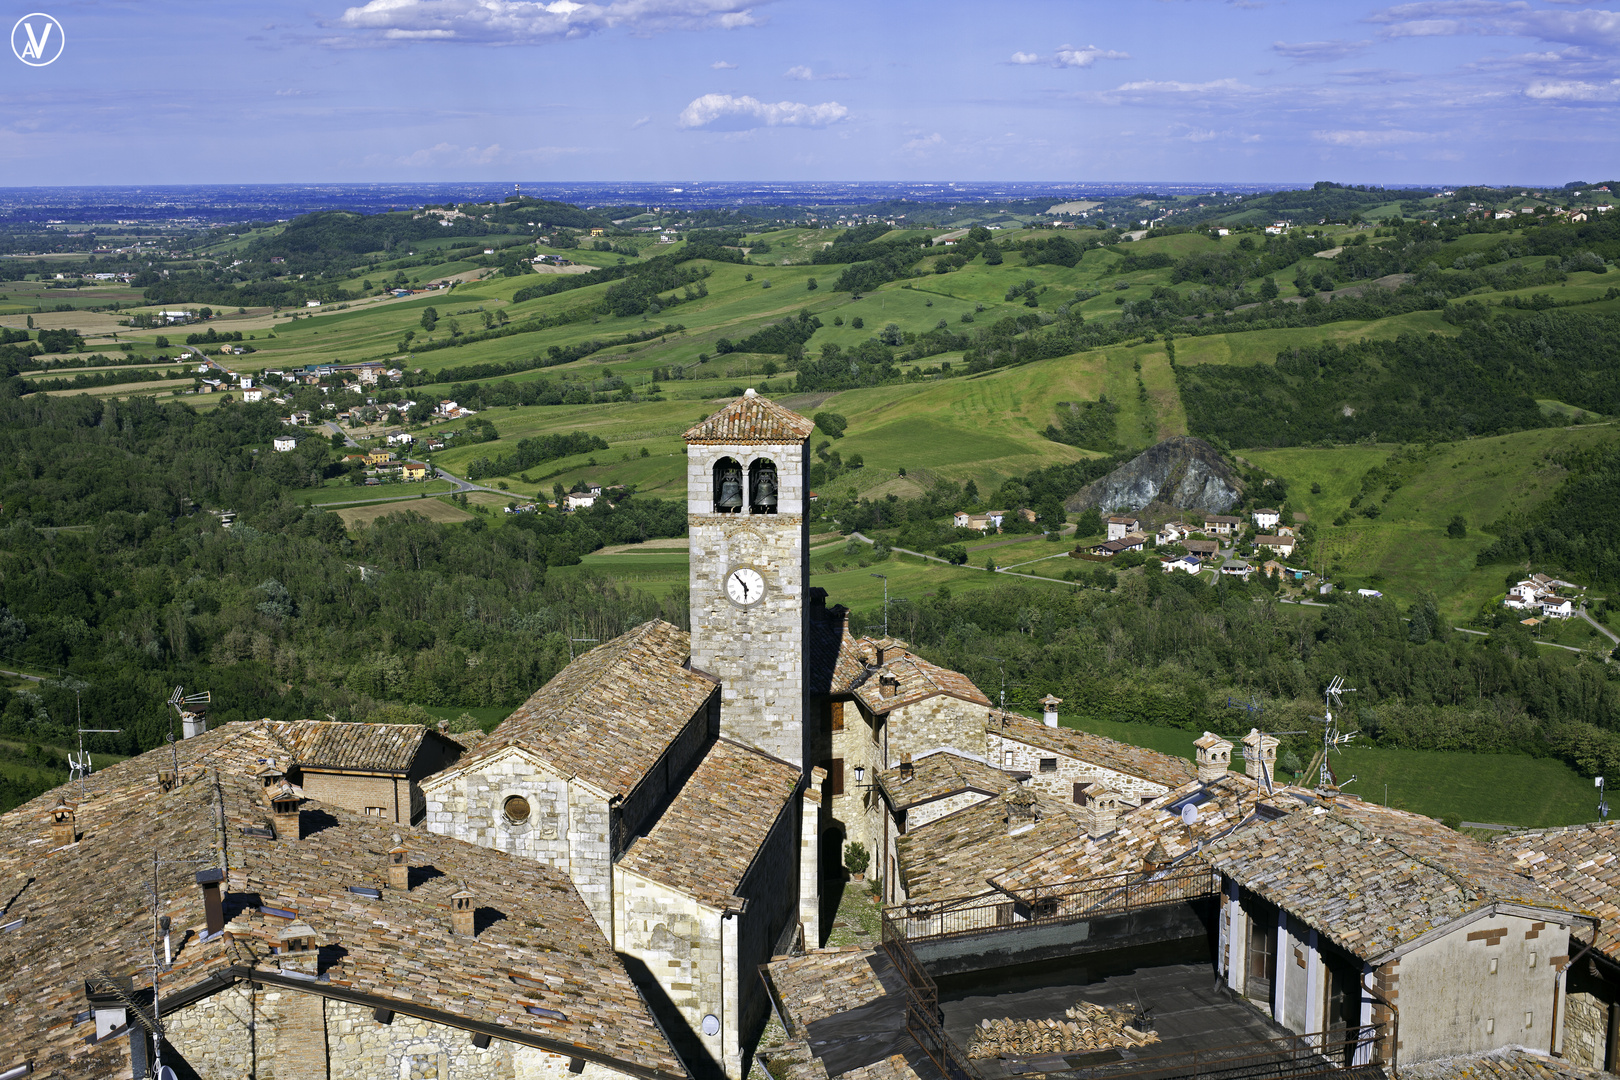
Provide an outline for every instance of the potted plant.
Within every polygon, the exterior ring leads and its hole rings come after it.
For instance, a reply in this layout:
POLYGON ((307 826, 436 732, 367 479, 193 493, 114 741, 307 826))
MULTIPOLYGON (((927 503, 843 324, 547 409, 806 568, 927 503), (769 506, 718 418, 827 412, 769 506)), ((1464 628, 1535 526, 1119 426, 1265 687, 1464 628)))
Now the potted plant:
POLYGON ((860 882, 864 880, 864 874, 870 863, 870 854, 862 843, 857 841, 849 844, 845 852, 845 865, 850 873, 852 882, 860 882))

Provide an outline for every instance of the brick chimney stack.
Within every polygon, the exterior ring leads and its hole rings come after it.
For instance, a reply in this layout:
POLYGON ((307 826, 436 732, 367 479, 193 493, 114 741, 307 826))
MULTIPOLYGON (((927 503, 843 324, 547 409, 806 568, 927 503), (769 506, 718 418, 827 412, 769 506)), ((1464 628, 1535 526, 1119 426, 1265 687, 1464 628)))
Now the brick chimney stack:
POLYGON ((53 849, 74 844, 77 840, 75 820, 76 816, 74 806, 66 802, 65 798, 59 797, 58 802, 51 812, 50 839, 53 849))
POLYGON ((408 849, 402 844, 399 834, 393 834, 395 845, 388 852, 387 873, 390 888, 405 891, 409 891, 409 868, 407 861, 408 849))
POLYGON ((160 793, 168 793, 176 787, 176 773, 172 767, 160 767, 157 771, 157 783, 160 793))
POLYGON ((474 895, 464 888, 451 896, 451 931, 455 936, 475 937, 474 909, 473 904, 474 895))
POLYGON ((1261 733, 1252 727, 1250 732, 1243 739, 1244 748, 1243 753, 1246 774, 1257 781, 1274 783, 1276 776, 1276 761, 1279 739, 1261 733))
POLYGON ((312 975, 318 974, 319 951, 314 930, 302 921, 295 921, 277 934, 277 956, 279 967, 284 971, 295 971, 312 975))
POLYGON ((1040 700, 1043 707, 1043 718, 1045 726, 1054 728, 1059 726, 1058 719, 1057 706, 1064 700, 1049 694, 1040 700))
POLYGON ((1081 798, 1082 818, 1088 836, 1094 839, 1103 837, 1117 830, 1119 817, 1125 802, 1124 796, 1100 782, 1094 782, 1080 787, 1079 792, 1081 798))
POLYGON ((1233 743, 1207 731, 1194 743, 1197 750, 1197 774, 1200 782, 1211 783, 1223 777, 1229 769, 1233 743))
POLYGON ((223 887, 226 873, 221 869, 216 868, 195 872, 195 880, 200 888, 204 905, 207 933, 211 936, 220 933, 225 925, 223 913, 223 887))
POLYGON ((289 784, 284 783, 270 795, 274 828, 277 839, 301 840, 301 825, 299 808, 300 796, 289 784))

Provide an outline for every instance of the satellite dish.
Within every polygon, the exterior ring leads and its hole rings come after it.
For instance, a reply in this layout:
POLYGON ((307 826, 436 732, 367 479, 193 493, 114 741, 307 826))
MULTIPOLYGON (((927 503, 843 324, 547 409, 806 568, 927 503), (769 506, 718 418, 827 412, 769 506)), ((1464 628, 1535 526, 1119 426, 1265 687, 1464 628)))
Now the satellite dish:
POLYGON ((717 1016, 711 1014, 703 1016, 702 1023, 702 1030, 704 1035, 709 1036, 713 1036, 718 1034, 720 1029, 720 1022, 717 1016))
POLYGON ((159 1068, 157 1075, 157 1080, 178 1080, 176 1073, 171 1067, 166 1065, 159 1068))
POLYGON ((1192 804, 1187 804, 1182 807, 1180 814, 1180 820, 1184 825, 1191 826, 1197 822, 1199 815, 1197 806, 1192 804))

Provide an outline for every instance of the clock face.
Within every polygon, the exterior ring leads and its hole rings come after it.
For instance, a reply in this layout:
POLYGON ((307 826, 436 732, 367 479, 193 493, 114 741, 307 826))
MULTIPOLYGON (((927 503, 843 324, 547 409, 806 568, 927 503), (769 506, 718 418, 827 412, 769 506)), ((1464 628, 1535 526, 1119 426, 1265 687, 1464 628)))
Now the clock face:
POLYGON ((726 594, 731 601, 740 606, 751 606, 763 598, 765 590, 765 583, 761 573, 750 567, 740 567, 732 570, 728 573, 725 584, 726 594))

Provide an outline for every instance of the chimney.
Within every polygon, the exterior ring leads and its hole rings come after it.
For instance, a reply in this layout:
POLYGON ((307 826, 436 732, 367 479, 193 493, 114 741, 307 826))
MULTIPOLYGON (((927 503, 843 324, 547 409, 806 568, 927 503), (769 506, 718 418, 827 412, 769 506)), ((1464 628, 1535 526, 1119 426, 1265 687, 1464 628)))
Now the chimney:
POLYGON ((1143 873, 1147 875, 1152 875, 1169 864, 1171 859, 1159 840, 1155 840, 1154 844, 1148 853, 1144 856, 1143 873))
POLYGON ((300 796, 289 784, 284 783, 270 795, 274 828, 278 839, 301 840, 301 833, 299 806, 300 796))
POLYGON ((1095 840, 1116 831, 1124 799, 1121 794, 1110 789, 1099 781, 1080 786, 1081 818, 1085 825, 1087 835, 1095 840))
POLYGON ((285 773, 277 764, 273 757, 265 766, 254 775, 261 781, 264 790, 271 791, 280 786, 285 779, 285 773))
POLYGON ((1274 737, 1260 733, 1257 729, 1252 728, 1243 740, 1243 753, 1246 774, 1257 781, 1264 783, 1274 783, 1276 776, 1275 767, 1279 740, 1274 737))
POLYGON ((1196 764, 1199 781, 1207 784, 1220 779, 1228 772, 1233 744, 1207 730, 1195 743, 1197 750, 1196 764))
POLYGON ((475 936, 473 896, 471 892, 463 888, 450 897, 452 909, 451 916, 451 931, 453 935, 470 937, 475 936))
POLYGON ((402 843, 399 834, 393 834, 395 845, 388 852, 388 862, 387 867, 389 888, 409 891, 409 868, 406 861, 408 850, 402 843))
POLYGON ((908 782, 914 778, 914 766, 912 754, 908 752, 902 753, 899 768, 901 782, 908 782))
POLYGON ((162 767, 157 770, 157 783, 160 793, 167 793, 173 790, 176 785, 176 773, 172 767, 162 767))
POLYGON ((879 678, 880 695, 885 698, 893 697, 897 693, 899 681, 897 677, 885 671, 879 678))
POLYGON ((182 737, 186 739, 192 738, 207 731, 207 721, 204 715, 191 712, 182 712, 180 716, 182 723, 182 737))
POLYGON ((1063 700, 1049 694, 1040 700, 1043 707, 1043 718, 1045 726, 1052 727, 1058 727, 1058 718, 1057 707, 1063 700))
POLYGON ((1004 804, 1006 812, 1005 819, 1009 835, 1037 823, 1040 817, 1036 808, 1037 796, 1033 790, 1020 786, 1007 794, 1004 800, 1004 804))
POLYGON ((205 912, 207 934, 211 937, 223 930, 225 923, 223 912, 223 886, 225 875, 221 868, 195 872, 195 881, 200 886, 205 912))
POLYGON ((279 967, 284 971, 293 971, 313 975, 318 974, 318 962, 319 952, 313 929, 300 920, 294 922, 277 934, 277 956, 279 967))
POLYGON ((53 848, 58 848, 74 844, 77 839, 75 821, 75 807, 65 802, 65 798, 59 796, 58 803, 51 810, 50 840, 53 848))

